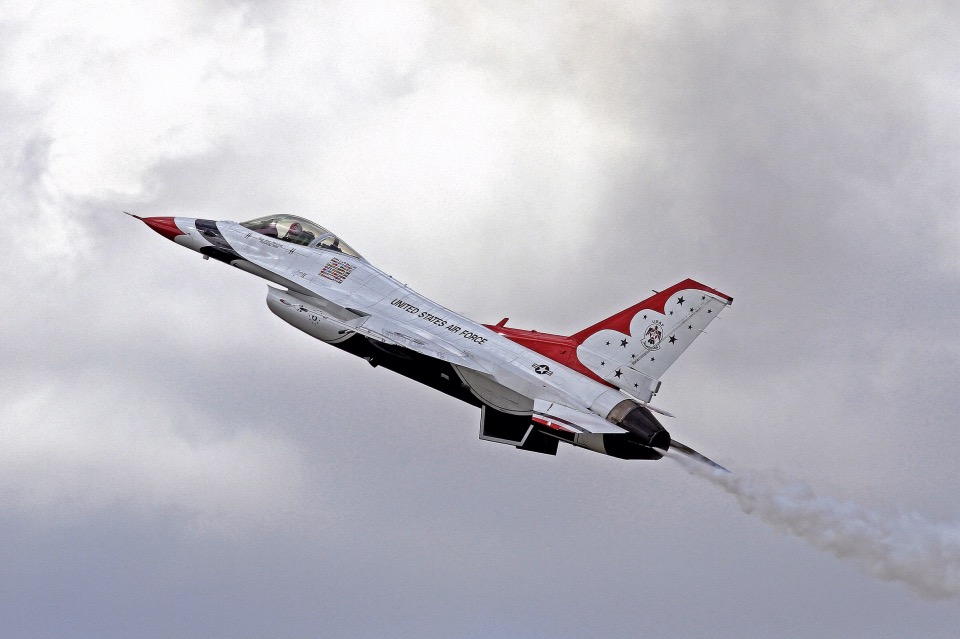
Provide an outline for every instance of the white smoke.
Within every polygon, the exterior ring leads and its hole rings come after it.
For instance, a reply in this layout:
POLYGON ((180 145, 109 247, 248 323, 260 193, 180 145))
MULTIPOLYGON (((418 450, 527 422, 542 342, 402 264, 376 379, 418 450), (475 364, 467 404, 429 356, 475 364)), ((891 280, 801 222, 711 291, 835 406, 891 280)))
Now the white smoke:
POLYGON ((960 597, 960 527, 930 522, 917 513, 886 514, 864 508, 854 503, 818 496, 807 486, 799 481, 782 486, 773 486, 754 476, 729 473, 692 460, 676 452, 669 456, 692 474, 704 478, 735 496, 744 513, 757 516, 779 529, 800 537, 815 547, 855 564, 862 572, 884 581, 898 581, 907 585, 923 598, 938 599, 960 597))

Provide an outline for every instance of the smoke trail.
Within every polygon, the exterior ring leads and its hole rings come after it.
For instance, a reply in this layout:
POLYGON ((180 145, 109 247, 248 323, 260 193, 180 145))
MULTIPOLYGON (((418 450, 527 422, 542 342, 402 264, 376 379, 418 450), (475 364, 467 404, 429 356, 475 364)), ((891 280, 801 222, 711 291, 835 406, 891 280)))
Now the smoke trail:
POLYGON ((853 503, 815 495, 807 485, 797 482, 781 487, 769 486, 756 477, 739 475, 712 468, 677 454, 669 454, 691 474, 707 479, 734 496, 745 513, 758 516, 771 525, 800 537, 817 548, 854 563, 863 572, 881 580, 902 582, 926 599, 943 599, 960 596, 960 528, 928 521, 916 513, 888 515, 865 509, 853 503))

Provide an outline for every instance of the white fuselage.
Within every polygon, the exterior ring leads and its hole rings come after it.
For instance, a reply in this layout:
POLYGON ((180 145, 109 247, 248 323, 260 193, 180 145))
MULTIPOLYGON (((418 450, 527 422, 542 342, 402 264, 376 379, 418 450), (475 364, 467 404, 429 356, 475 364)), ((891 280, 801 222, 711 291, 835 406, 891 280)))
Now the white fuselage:
MULTIPOLYGON (((221 259, 287 288, 297 295, 299 301, 309 304, 312 297, 325 300, 346 313, 336 314, 318 304, 311 308, 329 321, 340 321, 345 330, 359 332, 451 363, 463 381, 477 397, 507 412, 531 412, 533 399, 591 412, 596 417, 589 426, 592 432, 623 433, 622 429, 606 420, 612 409, 628 397, 624 394, 506 338, 496 332, 421 295, 361 258, 332 250, 292 244, 258 233, 233 222, 217 222, 215 227, 241 260, 221 259)), ((200 231, 194 219, 177 217, 176 225, 186 234, 175 238, 176 242, 195 250, 217 245, 217 239, 200 231)))

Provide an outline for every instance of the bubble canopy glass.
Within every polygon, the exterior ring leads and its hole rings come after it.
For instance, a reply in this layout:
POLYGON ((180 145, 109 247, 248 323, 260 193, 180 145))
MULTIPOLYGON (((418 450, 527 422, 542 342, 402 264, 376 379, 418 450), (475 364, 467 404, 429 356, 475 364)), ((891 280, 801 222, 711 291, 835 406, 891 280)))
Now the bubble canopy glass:
POLYGON ((267 236, 295 244, 343 253, 358 258, 362 258, 359 254, 328 230, 308 220, 296 216, 284 215, 275 215, 258 218, 240 224, 242 226, 267 236))

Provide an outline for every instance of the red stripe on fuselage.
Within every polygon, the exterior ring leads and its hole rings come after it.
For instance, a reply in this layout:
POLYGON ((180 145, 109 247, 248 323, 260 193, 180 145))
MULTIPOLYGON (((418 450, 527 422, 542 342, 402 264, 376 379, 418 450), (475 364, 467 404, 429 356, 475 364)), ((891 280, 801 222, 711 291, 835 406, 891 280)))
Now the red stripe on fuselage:
POLYGON ((576 354, 578 343, 569 337, 526 330, 498 326, 484 325, 488 328, 516 343, 587 376, 592 379, 615 389, 617 387, 604 380, 580 362, 576 354))

